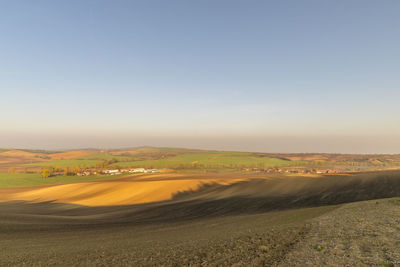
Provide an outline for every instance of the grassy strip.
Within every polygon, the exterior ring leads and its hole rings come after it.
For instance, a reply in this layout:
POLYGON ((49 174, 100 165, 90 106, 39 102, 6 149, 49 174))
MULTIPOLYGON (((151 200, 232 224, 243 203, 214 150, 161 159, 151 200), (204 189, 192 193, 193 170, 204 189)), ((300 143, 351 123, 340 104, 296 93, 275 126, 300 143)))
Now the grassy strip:
POLYGON ((47 167, 49 166, 56 167, 58 166, 63 168, 68 167, 77 167, 79 166, 94 167, 96 163, 99 163, 103 161, 101 160, 95 160, 77 159, 67 159, 63 160, 58 160, 42 162, 27 164, 24 165, 27 166, 36 166, 47 167))
POLYGON ((0 173, 0 188, 14 187, 31 186, 48 185, 57 184, 61 184, 79 182, 86 181, 101 180, 119 177, 124 175, 106 176, 102 175, 96 176, 57 176, 46 178, 42 178, 41 174, 35 173, 31 174, 31 173, 25 174, 27 173, 17 173, 13 174, 7 173, 0 173))
POLYGON ((279 158, 257 157, 241 153, 188 153, 175 156, 176 157, 169 157, 161 159, 151 160, 143 160, 120 162, 113 164, 123 167, 142 167, 165 168, 177 168, 182 166, 186 168, 193 166, 202 166, 202 168, 212 168, 239 167, 248 166, 261 167, 272 167, 289 166, 294 162, 278 159, 279 158))

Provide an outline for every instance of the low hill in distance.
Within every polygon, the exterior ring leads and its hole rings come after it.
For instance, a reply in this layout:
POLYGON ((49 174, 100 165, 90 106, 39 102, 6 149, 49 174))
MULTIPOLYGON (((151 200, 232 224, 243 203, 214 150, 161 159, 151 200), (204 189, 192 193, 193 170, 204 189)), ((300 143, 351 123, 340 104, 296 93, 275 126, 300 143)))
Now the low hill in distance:
POLYGON ((0 153, 0 239, 0 266, 37 266, 53 264, 59 266, 233 266, 325 266, 344 265, 359 266, 395 266, 400 264, 399 245, 400 169, 399 155, 287 154, 213 151, 167 148, 139 148, 122 150, 33 151, 29 150, 5 150, 0 153))
POLYGON ((34 172, 38 173, 44 168, 58 169, 60 173, 67 168, 71 169, 104 168, 165 168, 172 169, 178 172, 247 172, 260 171, 297 173, 335 172, 351 172, 395 169, 400 168, 400 155, 357 155, 335 154, 281 154, 199 150, 191 149, 142 147, 134 149, 102 150, 50 151, 34 150, 0 150, 0 173, 15 172, 34 172))

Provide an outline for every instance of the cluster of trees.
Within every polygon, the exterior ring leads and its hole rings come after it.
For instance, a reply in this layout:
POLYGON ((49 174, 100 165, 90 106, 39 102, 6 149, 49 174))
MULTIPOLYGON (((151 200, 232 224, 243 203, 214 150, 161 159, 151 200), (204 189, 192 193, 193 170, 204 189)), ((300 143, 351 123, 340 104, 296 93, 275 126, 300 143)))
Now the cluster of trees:
POLYGON ((59 175, 68 176, 73 176, 78 174, 79 173, 88 169, 86 165, 81 166, 80 164, 79 166, 75 167, 68 167, 62 168, 58 166, 56 167, 51 166, 44 168, 41 169, 41 174, 43 178, 47 178, 53 176, 59 175))
MULTIPOLYGON (((16 173, 17 171, 16 167, 11 167, 8 172, 11 173, 16 173)), ((24 173, 33 173, 35 172, 31 171, 26 167, 24 169, 24 173)))
POLYGON ((49 169, 42 169, 41 173, 43 178, 48 178, 51 174, 51 173, 49 169))
MULTIPOLYGON (((41 169, 41 174, 43 178, 47 178, 53 176, 59 175, 70 176, 74 176, 85 171, 91 170, 95 169, 97 172, 101 172, 102 170, 106 169, 111 165, 116 163, 120 161, 119 160, 114 158, 112 159, 108 159, 100 162, 96 162, 94 168, 88 168, 86 164, 84 164, 72 167, 67 167, 63 168, 59 166, 53 167, 54 166, 49 166, 41 169)), ((119 166, 113 165, 113 168, 120 168, 119 166)))
POLYGON ((95 168, 99 169, 103 169, 106 168, 110 165, 114 164, 121 161, 117 160, 119 159, 114 158, 113 159, 109 159, 99 162, 95 163, 95 168))

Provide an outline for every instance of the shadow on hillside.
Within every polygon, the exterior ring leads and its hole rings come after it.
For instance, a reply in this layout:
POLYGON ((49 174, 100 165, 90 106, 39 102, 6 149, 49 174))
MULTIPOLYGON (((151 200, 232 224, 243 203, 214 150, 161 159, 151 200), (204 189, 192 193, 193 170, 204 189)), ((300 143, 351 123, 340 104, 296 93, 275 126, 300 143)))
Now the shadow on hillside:
POLYGON ((18 202, 0 204, 0 213, 10 221, 17 222, 24 218, 24 222, 56 225, 61 224, 69 224, 73 225, 92 224, 100 225, 107 224, 139 224, 153 222, 170 222, 220 216, 257 213, 287 209, 332 205, 350 202, 400 196, 400 171, 391 171, 348 175, 342 175, 326 176, 322 178, 309 178, 301 177, 261 179, 242 182, 229 185, 204 185, 199 190, 177 193, 171 201, 138 205, 103 207, 88 207, 66 204, 46 203, 30 204, 18 202))

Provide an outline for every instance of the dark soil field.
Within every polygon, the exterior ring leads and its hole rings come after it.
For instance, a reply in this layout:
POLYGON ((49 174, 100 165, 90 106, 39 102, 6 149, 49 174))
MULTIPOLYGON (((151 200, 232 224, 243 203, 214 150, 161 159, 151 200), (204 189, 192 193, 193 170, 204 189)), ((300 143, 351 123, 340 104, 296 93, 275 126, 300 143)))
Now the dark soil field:
POLYGON ((294 245, 293 249, 286 255, 279 265, 284 266, 400 266, 400 198, 374 200, 362 202, 357 202, 344 205, 338 209, 311 220, 307 226, 309 230, 302 240, 294 245))
POLYGON ((43 211, 64 209, 67 207, 55 207, 50 204, 36 205, 28 207, 14 204, 0 207, 2 211, 0 242, 1 251, 0 266, 163 266, 202 265, 206 264, 230 266, 234 264, 248 264, 261 265, 273 262, 278 262, 284 255, 305 234, 306 228, 304 222, 334 209, 335 207, 314 208, 249 215, 230 216, 161 222, 135 223, 120 217, 114 221, 109 218, 99 218, 98 214, 89 216, 37 215, 27 215, 22 213, 34 210, 36 214, 43 211), (6 209, 13 210, 7 214, 6 209))
POLYGON ((294 266, 396 266, 400 264, 399 246, 400 198, 392 198, 400 196, 400 174, 394 171, 341 176, 334 175, 321 178, 291 178, 257 179, 226 185, 206 185, 198 190, 178 193, 172 200, 155 203, 115 206, 95 206, 91 207, 59 203, 4 202, 0 204, 0 266, 294 266))

